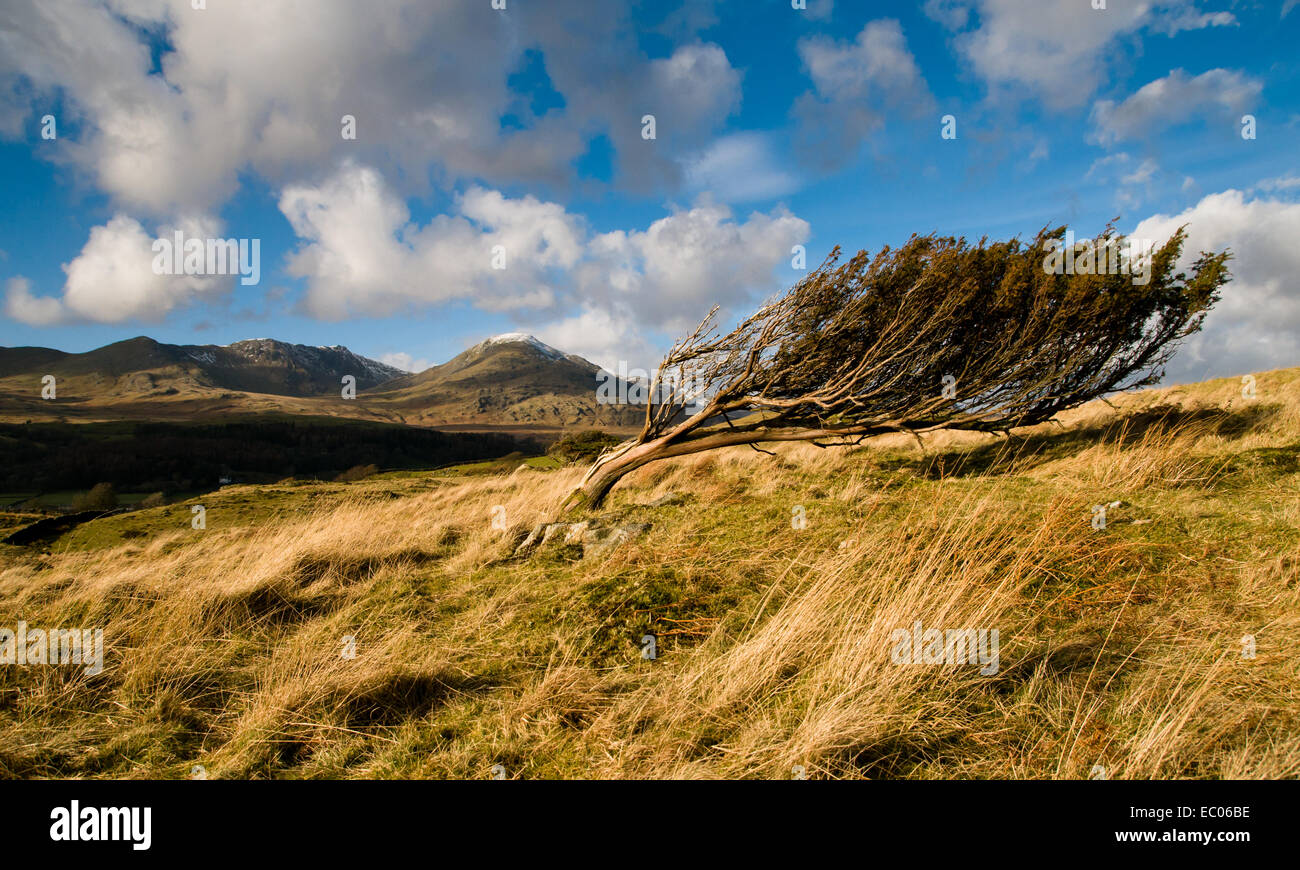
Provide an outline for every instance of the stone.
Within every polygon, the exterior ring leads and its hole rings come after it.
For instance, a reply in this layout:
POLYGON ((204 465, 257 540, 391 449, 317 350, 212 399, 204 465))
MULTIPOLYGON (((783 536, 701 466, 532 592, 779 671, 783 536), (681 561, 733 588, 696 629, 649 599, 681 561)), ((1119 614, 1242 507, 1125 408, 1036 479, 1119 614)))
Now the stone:
POLYGON ((651 523, 608 524, 599 519, 574 523, 542 523, 535 526, 514 550, 514 556, 526 556, 543 547, 556 542, 581 550, 583 559, 589 555, 601 555, 609 552, 626 542, 639 537, 649 531, 651 523))
POLYGON ((568 544, 581 543, 584 535, 590 527, 590 522, 584 521, 583 522, 575 523, 569 525, 565 534, 563 543, 568 544))
POLYGON ((589 529, 583 534, 584 558, 588 556, 599 556, 611 552, 619 546, 644 534, 650 530, 652 524, 646 523, 628 523, 605 528, 589 529))
POLYGON ((652 501, 644 506, 654 508, 669 506, 678 506, 687 503, 687 496, 674 492, 669 492, 652 501))

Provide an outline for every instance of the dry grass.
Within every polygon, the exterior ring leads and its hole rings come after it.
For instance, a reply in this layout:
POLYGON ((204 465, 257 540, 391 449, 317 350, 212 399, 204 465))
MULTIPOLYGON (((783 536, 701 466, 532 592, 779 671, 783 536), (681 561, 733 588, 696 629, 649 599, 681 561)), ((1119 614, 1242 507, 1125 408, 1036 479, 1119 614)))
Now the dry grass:
POLYGON ((597 559, 554 548, 524 563, 505 559, 521 531, 550 516, 581 472, 576 469, 430 481, 395 479, 322 487, 311 511, 228 528, 214 515, 209 532, 180 529, 112 549, 6 551, 0 574, 0 627, 103 627, 106 669, 92 677, 75 667, 0 666, 0 776, 180 777, 202 764, 211 777, 487 777, 497 763, 512 777, 790 777, 798 765, 811 777, 1090 777, 1099 764, 1111 778, 1300 776, 1300 625, 1299 372, 1259 374, 1257 400, 1243 403, 1236 380, 1136 395, 1074 412, 1064 427, 1041 427, 1006 441, 947 436, 918 449, 890 439, 847 452, 788 445, 771 458, 743 448, 646 467, 616 491, 611 509, 654 523, 650 536, 597 559), (893 664, 893 632, 919 621, 926 627, 999 630, 998 672, 984 675, 978 666, 893 664), (1091 506, 1116 502, 1104 531, 1090 527, 1091 506), (690 495, 685 506, 638 507, 669 491, 690 495), (640 658, 642 634, 659 637, 659 658, 640 658), (504 507, 508 530, 492 528, 494 507, 504 507), (1255 636, 1256 657, 1242 656, 1246 634, 1255 636))

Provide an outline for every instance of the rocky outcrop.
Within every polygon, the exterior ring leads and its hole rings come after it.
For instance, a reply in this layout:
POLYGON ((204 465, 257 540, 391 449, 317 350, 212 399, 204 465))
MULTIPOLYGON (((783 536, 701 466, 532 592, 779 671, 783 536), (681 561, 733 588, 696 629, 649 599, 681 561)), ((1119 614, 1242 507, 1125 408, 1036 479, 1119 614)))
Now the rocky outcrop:
POLYGON ((562 522, 538 524, 514 550, 514 557, 525 557, 551 545, 560 545, 580 549, 582 558, 603 556, 625 543, 640 537, 647 533, 652 527, 650 523, 638 522, 620 522, 611 518, 598 518, 590 520, 570 523, 562 522))

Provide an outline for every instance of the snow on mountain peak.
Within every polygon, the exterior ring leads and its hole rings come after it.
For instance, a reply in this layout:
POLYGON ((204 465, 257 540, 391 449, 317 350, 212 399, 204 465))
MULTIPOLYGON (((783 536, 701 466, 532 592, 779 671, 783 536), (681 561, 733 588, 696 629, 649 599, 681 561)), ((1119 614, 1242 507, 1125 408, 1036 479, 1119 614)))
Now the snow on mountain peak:
POLYGON ((554 359, 562 359, 566 357, 564 353, 541 341, 531 334, 516 332, 495 335, 487 340, 482 344, 489 345, 512 343, 520 343, 529 345, 554 359))

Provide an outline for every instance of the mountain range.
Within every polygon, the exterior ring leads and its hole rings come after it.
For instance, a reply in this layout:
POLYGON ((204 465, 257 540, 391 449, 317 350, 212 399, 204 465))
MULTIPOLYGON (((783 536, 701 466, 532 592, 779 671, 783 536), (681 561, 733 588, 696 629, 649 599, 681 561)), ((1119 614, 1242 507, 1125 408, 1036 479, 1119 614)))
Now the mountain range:
POLYGON ((436 428, 549 431, 595 427, 625 429, 638 424, 641 411, 596 403, 597 366, 580 356, 564 353, 527 334, 510 333, 485 340, 448 361, 418 373, 408 373, 337 346, 309 346, 262 338, 221 345, 170 345, 140 336, 83 353, 70 353, 43 347, 0 348, 0 421, 202 420, 264 414, 328 416, 387 421, 436 428), (355 377, 355 398, 344 398, 344 377, 355 377), (54 398, 42 398, 47 376, 54 377, 54 398))

